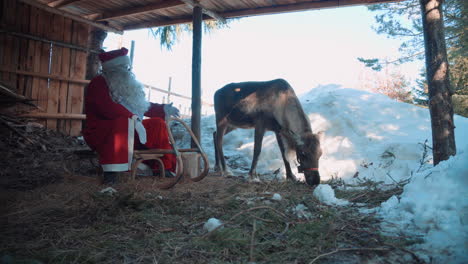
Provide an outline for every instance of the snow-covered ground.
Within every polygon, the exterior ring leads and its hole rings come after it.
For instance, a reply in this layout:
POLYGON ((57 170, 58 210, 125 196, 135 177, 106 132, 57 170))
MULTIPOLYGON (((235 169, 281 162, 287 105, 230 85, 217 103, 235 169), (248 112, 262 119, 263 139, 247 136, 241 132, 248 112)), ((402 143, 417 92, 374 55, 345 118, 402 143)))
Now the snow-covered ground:
MULTIPOLYGON (((323 154, 320 161, 320 173, 323 179, 340 178, 349 184, 366 179, 386 183, 393 183, 405 180, 409 181, 400 197, 393 197, 376 209, 379 215, 385 219, 384 231, 393 232, 406 232, 423 238, 424 242, 413 249, 428 262, 441 263, 468 263, 468 119, 455 115, 457 155, 435 167, 432 166, 431 137, 431 124, 428 110, 413 105, 397 102, 383 95, 357 90, 344 88, 337 85, 318 86, 306 94, 299 96, 304 109, 310 120, 314 132, 324 131, 325 135, 322 145, 323 154)), ((229 157, 227 161, 235 175, 246 175, 253 155, 253 130, 238 129, 225 136, 224 145, 225 155, 229 157)), ((257 170, 264 178, 285 177, 283 162, 273 133, 267 133, 264 139, 262 151, 257 170)), ((213 115, 202 119, 202 136, 201 144, 209 157, 210 163, 214 165, 213 134, 215 130, 215 120, 213 115)), ((314 195, 330 202, 336 201, 332 190, 327 187, 321 187, 314 195)), ((348 201, 340 201, 340 205, 345 205, 348 201)))

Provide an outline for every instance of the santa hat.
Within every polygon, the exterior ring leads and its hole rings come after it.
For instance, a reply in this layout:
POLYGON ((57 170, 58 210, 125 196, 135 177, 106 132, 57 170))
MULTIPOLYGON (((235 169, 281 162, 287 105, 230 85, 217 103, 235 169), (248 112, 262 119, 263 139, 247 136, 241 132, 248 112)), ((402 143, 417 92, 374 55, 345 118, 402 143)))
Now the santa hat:
POLYGON ((126 48, 121 48, 121 49, 109 51, 109 52, 100 53, 98 56, 101 61, 103 69, 108 69, 119 66, 124 65, 130 65, 130 59, 127 55, 128 51, 126 48))

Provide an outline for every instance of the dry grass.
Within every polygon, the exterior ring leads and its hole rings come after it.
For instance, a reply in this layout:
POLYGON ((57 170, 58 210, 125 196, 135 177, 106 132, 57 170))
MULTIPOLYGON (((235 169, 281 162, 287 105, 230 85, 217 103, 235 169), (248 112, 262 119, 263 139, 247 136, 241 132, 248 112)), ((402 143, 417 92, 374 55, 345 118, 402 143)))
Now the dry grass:
MULTIPOLYGON (((0 255, 14 263, 30 263, 34 260, 46 263, 283 263, 360 263, 369 259, 377 263, 416 263, 420 261, 404 248, 411 240, 400 236, 390 237, 382 235, 379 230, 379 219, 372 215, 359 213, 356 207, 332 207, 321 204, 313 198, 311 188, 303 184, 287 182, 248 183, 236 178, 222 178, 210 175, 201 182, 176 185, 173 189, 164 191, 152 189, 145 179, 135 183, 117 186, 118 193, 112 196, 98 193, 103 187, 88 183, 64 183, 48 186, 25 192, 18 191, 10 192, 10 198, 3 201, 2 205, 0 255), (224 222, 222 227, 209 233, 203 229, 203 224, 212 216, 224 222), (293 210, 300 203, 308 208, 309 218, 301 218, 293 210), (280 201, 275 201, 270 198, 277 192, 284 198, 280 201)), ((355 199, 364 202, 376 199, 375 193, 369 192, 355 199)))

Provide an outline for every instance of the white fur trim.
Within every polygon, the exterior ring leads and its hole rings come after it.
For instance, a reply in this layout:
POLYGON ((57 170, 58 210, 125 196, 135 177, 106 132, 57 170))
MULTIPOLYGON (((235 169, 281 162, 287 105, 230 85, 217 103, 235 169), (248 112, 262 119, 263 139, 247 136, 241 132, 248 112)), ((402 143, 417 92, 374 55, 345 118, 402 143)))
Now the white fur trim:
POLYGON ((128 170, 132 170, 131 169, 133 161, 134 140, 135 132, 135 120, 134 120, 131 118, 129 118, 128 121, 128 162, 127 166, 128 170))
POLYGON ((128 171, 128 164, 126 163, 122 163, 124 164, 105 164, 101 165, 103 171, 108 172, 115 172, 128 171))
POLYGON ((125 65, 129 65, 131 64, 130 59, 128 56, 120 56, 102 63, 102 67, 105 71, 105 69, 110 69, 117 66, 125 65))

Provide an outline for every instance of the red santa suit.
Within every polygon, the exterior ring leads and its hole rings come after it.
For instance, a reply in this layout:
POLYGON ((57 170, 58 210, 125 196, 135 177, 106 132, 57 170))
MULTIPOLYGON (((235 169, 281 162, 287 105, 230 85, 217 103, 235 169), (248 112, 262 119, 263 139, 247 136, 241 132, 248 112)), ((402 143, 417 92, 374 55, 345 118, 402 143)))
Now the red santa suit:
MULTIPOLYGON (((133 153, 135 146, 139 148, 147 148, 172 149, 169 140, 165 121, 164 120, 165 114, 164 109, 162 104, 150 103, 148 108, 144 115, 151 118, 142 120, 143 125, 146 130, 146 141, 144 145, 140 143, 139 138, 135 132, 135 117, 136 113, 132 113, 128 108, 120 103, 115 102, 112 97, 111 90, 103 75, 99 75, 92 79, 87 88, 85 99, 86 127, 83 131, 83 135, 86 142, 89 146, 99 154, 99 161, 104 171, 110 172, 127 171, 131 169, 133 153)), ((103 63, 110 61, 117 60, 122 56, 126 56, 128 50, 124 49, 100 54, 99 57, 103 63)), ((165 168, 171 171, 175 171, 176 157, 172 154, 167 154, 162 158, 165 168)))

